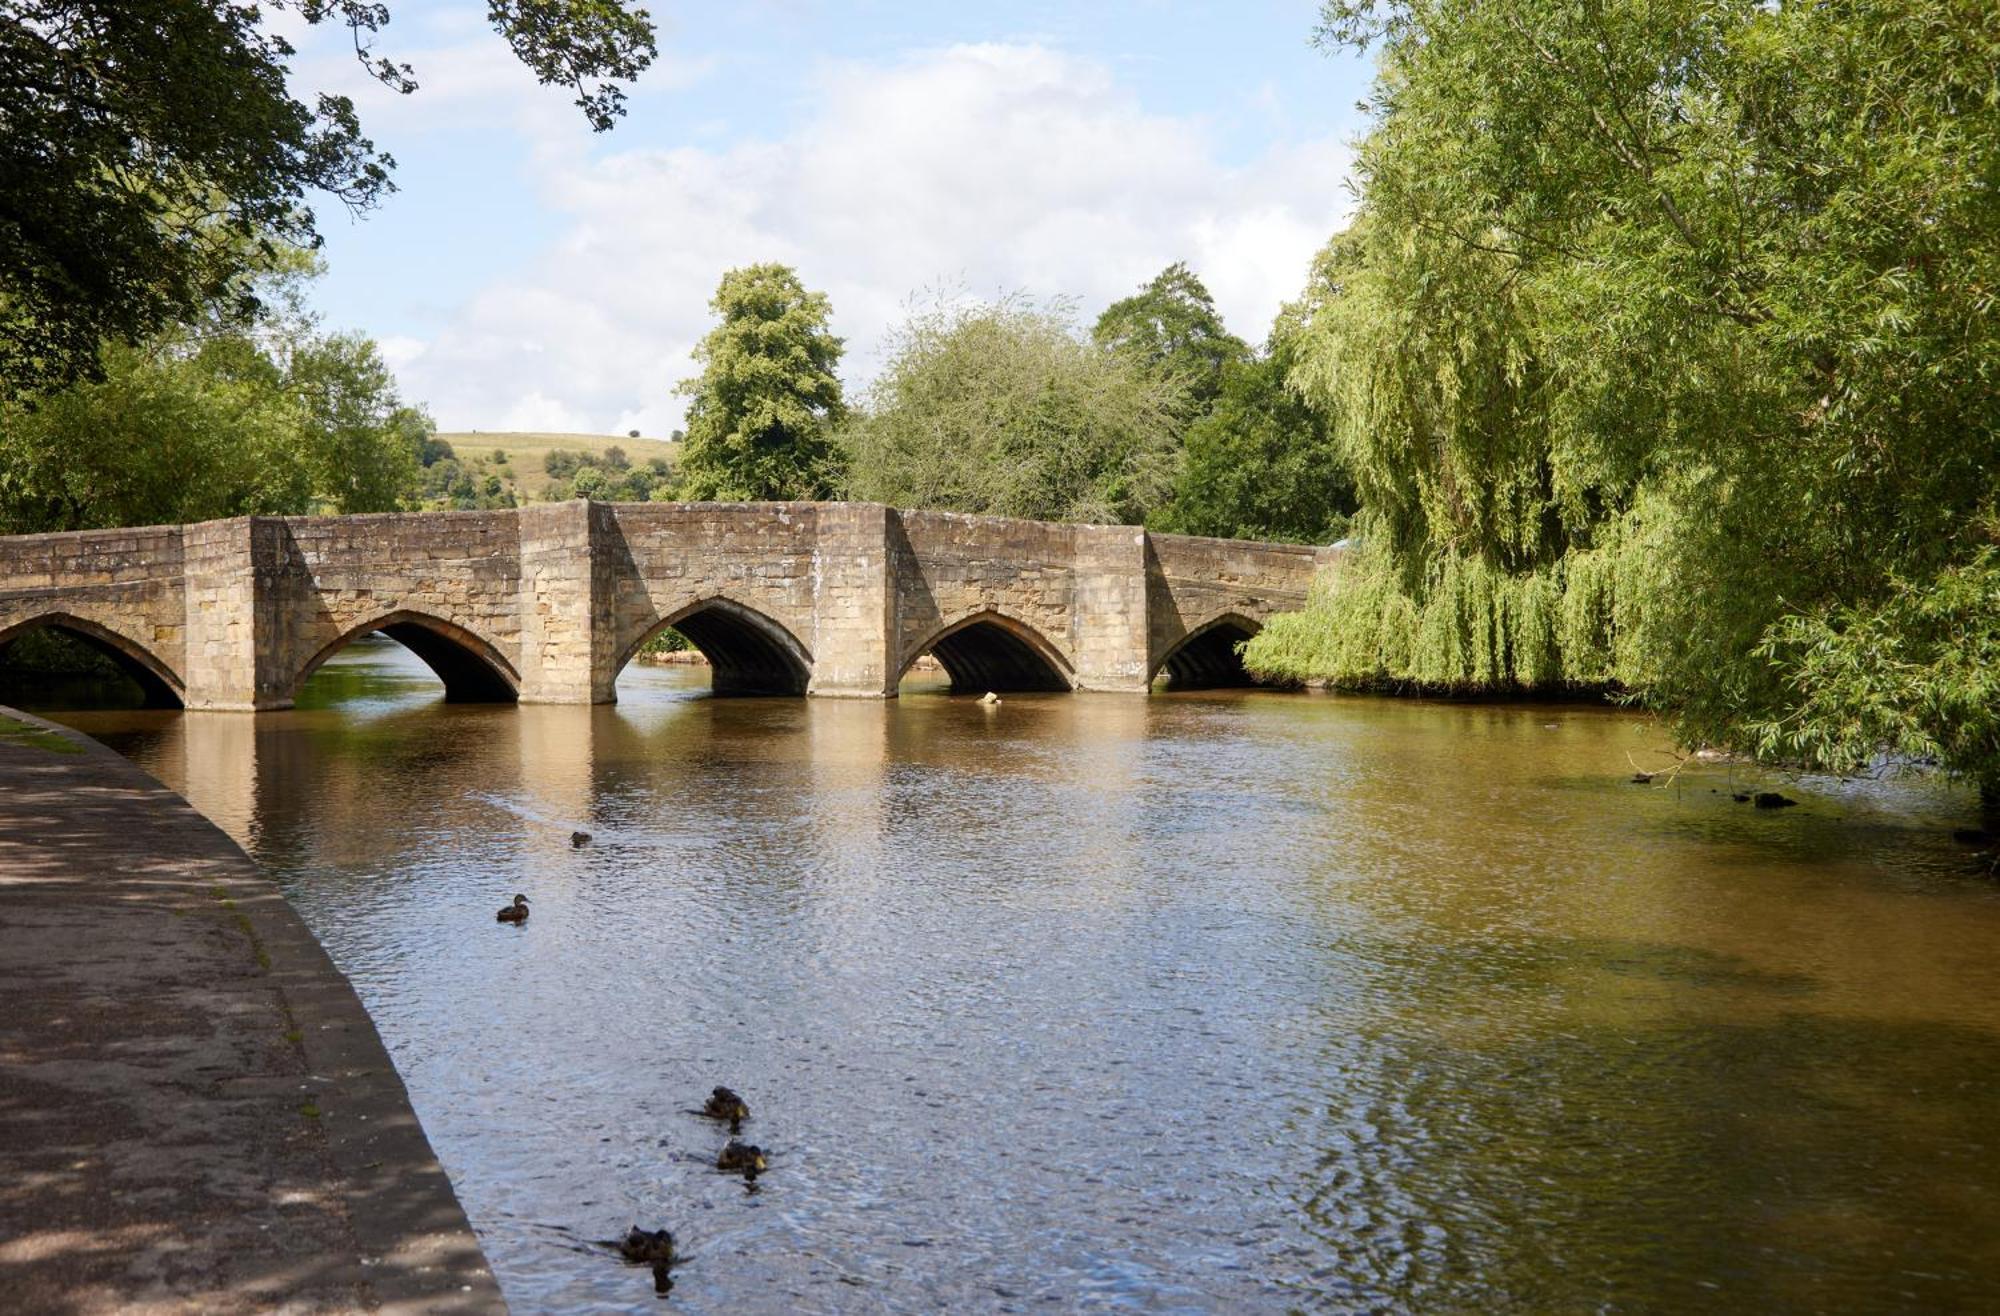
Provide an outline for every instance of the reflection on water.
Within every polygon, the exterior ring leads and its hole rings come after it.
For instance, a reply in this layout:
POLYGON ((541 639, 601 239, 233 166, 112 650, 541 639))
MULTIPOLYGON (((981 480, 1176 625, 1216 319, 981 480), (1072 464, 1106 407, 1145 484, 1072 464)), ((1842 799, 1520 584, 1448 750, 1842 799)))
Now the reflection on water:
POLYGON ((1437 1310, 1994 1308, 2000 1299, 2000 888, 1972 876, 1944 830, 1961 801, 1918 786, 1789 788, 1806 807, 1769 814, 1730 802, 1724 768, 1685 773, 1671 790, 1626 781, 1661 745, 1644 721, 1606 710, 1459 706, 1270 694, 1009 697, 998 709, 915 689, 895 702, 708 700, 700 669, 633 669, 614 708, 454 706, 400 649, 365 643, 326 667, 299 710, 281 714, 65 714, 185 793, 267 864, 372 1010, 511 1300, 522 1309, 654 1305, 652 1278, 588 1248, 635 1223, 671 1225, 690 1251, 670 1303, 690 1310, 937 1310, 1084 1306, 1437 1310), (722 1133, 686 1112, 717 1082, 745 1092, 772 1168, 753 1190, 711 1168, 722 1133), (525 928, 496 926, 492 911, 518 890, 534 903, 525 928))

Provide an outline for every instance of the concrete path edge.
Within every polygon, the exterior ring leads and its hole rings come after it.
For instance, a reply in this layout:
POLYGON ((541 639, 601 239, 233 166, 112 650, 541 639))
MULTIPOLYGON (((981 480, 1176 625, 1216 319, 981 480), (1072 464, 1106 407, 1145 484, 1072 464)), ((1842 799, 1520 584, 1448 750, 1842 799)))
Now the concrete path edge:
POLYGON ((236 843, 177 794, 113 750, 66 726, 0 704, 0 715, 62 736, 146 793, 150 804, 205 835, 218 859, 227 859, 216 895, 234 901, 293 1019, 310 1073, 308 1083, 361 1254, 362 1280, 388 1312, 495 1312, 507 1309, 490 1267, 414 1111, 406 1089, 356 992, 278 889, 236 843))

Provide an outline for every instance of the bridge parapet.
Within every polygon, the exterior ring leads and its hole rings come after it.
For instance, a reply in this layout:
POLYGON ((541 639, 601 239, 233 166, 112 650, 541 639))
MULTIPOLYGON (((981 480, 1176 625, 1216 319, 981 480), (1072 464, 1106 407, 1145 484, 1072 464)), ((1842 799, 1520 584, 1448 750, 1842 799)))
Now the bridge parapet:
POLYGON ((612 701, 617 674, 652 634, 673 624, 710 655, 718 692, 890 696, 913 660, 931 651, 963 687, 1144 691, 1163 668, 1185 685, 1240 677, 1231 646, 1276 611, 1300 607, 1313 573, 1334 550, 1151 534, 1135 527, 1060 524, 842 503, 598 504, 579 501, 509 510, 336 517, 239 518, 196 525, 0 538, 0 645, 35 625, 57 625, 90 639, 154 681, 163 700, 216 709, 285 708, 317 665, 357 635, 381 629, 408 645, 440 674, 449 697, 575 703, 612 701))

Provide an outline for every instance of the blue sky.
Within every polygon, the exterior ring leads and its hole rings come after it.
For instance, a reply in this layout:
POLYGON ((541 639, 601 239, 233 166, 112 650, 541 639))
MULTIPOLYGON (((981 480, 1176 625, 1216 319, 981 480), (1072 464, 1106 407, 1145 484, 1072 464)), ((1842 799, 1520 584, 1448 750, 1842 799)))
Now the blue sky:
POLYGON ((902 4, 759 0, 728 6, 655 1, 662 57, 631 92, 629 114, 612 133, 592 136, 563 91, 537 87, 484 24, 484 4, 401 2, 377 50, 415 65, 421 91, 391 96, 359 76, 339 30, 299 34, 296 85, 353 93, 368 132, 397 159, 398 193, 360 221, 321 205, 328 271, 315 296, 328 324, 377 336, 410 397, 428 403, 441 427, 667 432, 682 415, 672 384, 693 371, 687 352, 710 323, 706 303, 724 269, 755 260, 784 260, 832 298, 851 390, 863 391, 913 293, 936 287, 1074 297, 1085 320, 1174 259, 1187 259, 1209 283, 1235 331, 1256 340, 1347 210, 1346 171, 1370 71, 1364 58, 1312 49, 1313 3, 902 4))

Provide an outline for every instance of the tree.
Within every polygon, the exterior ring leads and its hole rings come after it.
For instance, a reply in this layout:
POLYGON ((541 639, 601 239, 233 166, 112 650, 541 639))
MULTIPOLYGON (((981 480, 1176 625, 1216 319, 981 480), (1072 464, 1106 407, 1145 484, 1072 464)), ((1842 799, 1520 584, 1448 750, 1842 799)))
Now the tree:
POLYGON ((302 436, 314 491, 338 513, 390 510, 398 507, 417 482, 423 443, 433 428, 427 416, 400 403, 392 376, 371 340, 350 333, 301 342, 291 354, 288 385, 304 406, 302 436))
POLYGON ((286 310, 254 333, 215 320, 162 333, 138 346, 104 345, 101 376, 27 401, 0 402, 0 534, 196 521, 235 515, 394 510, 413 500, 421 467, 451 456, 447 445, 432 445, 429 417, 402 404, 372 342, 355 336, 327 336, 301 311, 295 269, 267 279, 260 295, 286 310))
POLYGON ((1221 392, 1226 367, 1252 356, 1245 342, 1226 331, 1207 288, 1183 262, 1170 265, 1134 295, 1111 304, 1097 319, 1092 336, 1097 345, 1130 355, 1146 367, 1182 379, 1191 408, 1198 413, 1206 410, 1221 392))
POLYGON ((870 393, 863 414, 849 432, 853 495, 900 505, 1073 521, 1138 522, 1165 499, 1175 472, 1176 439, 1185 402, 1185 381, 1153 373, 1130 356, 1100 348, 1079 338, 1066 302, 1041 308, 1018 298, 985 305, 940 303, 912 315, 892 340, 892 356, 870 393))
POLYGON ((1984 691, 1967 658, 2000 646, 2000 610, 1965 601, 2000 584, 1988 551, 2000 532, 2000 320, 1990 310, 2000 273, 2000 107, 1992 94, 2000 15, 1970 0, 1869 0, 1816 4, 1661 0, 1611 9, 1543 0, 1352 2, 1325 6, 1323 38, 1381 49, 1373 128, 1360 151, 1361 209, 1317 267, 1294 381, 1329 414, 1359 491, 1366 551, 1307 618, 1265 631, 1248 658, 1340 680, 1459 685, 1617 683, 1670 714, 1682 736, 1846 771, 1888 755, 1939 754, 1950 769, 2000 785, 2000 726, 1961 715, 1984 691))
POLYGON ((830 304, 825 294, 806 291, 791 268, 763 263, 726 272, 710 305, 722 320, 693 351, 703 371, 676 390, 690 397, 678 495, 687 500, 823 499, 834 495, 843 479, 843 455, 830 436, 848 414, 836 370, 843 342, 829 331, 830 304))
MULTIPOLYGON (((15 0, 0 34, 0 400, 57 387, 96 372, 102 343, 135 344, 227 300, 240 318, 257 310, 246 275, 277 246, 317 247, 319 238, 307 194, 323 191, 353 210, 366 210, 389 189, 393 160, 363 136, 350 99, 324 94, 304 101, 289 86, 291 45, 265 27, 264 8, 289 10, 309 24, 338 20, 352 30, 357 56, 374 77, 401 92, 415 89, 411 69, 372 54, 371 40, 390 18, 378 0, 278 0, 264 7, 227 0, 15 0)), ((541 81, 570 86, 592 127, 602 130, 621 112, 622 91, 605 80, 634 78, 656 53, 650 21, 627 0, 489 0, 489 19, 541 81)))
POLYGON ((1353 490, 1324 415, 1306 404, 1285 382, 1296 356, 1287 337, 1280 330, 1264 355, 1226 363, 1211 410, 1191 423, 1183 439, 1184 458, 1169 501, 1148 523, 1157 529, 1187 534, 1327 544, 1340 537, 1355 506, 1353 490))

